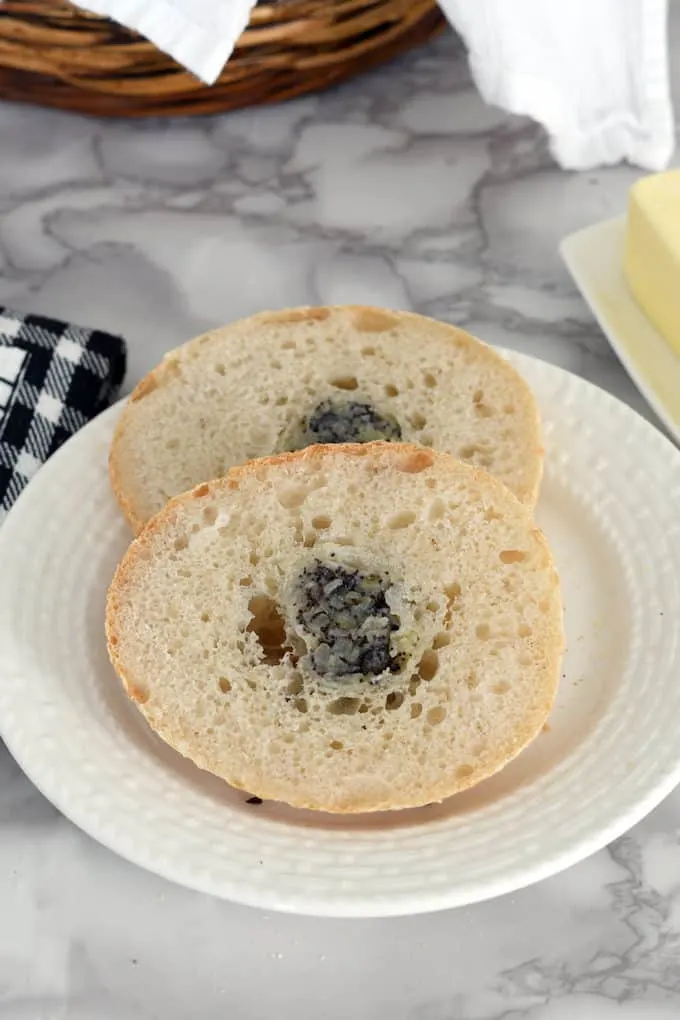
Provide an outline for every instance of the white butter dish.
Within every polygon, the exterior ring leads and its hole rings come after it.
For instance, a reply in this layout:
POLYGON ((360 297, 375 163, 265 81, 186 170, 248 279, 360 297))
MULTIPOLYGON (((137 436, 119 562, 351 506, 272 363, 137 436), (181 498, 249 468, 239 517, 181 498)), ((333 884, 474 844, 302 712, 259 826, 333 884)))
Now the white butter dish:
POLYGON ((680 445, 680 358, 641 310, 627 288, 622 269, 626 218, 620 217, 590 227, 570 235, 561 242, 560 252, 574 280, 610 343, 637 387, 672 435, 680 445))

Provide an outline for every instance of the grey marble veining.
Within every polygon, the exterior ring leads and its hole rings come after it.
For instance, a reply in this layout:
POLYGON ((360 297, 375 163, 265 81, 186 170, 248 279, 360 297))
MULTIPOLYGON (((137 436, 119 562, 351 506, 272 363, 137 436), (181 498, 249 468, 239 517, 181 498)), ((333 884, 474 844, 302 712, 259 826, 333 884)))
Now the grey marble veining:
MULTIPOLYGON (((404 60, 331 93, 283 106, 190 122, 112 123, 11 106, 0 107, 0 302, 122 332, 130 341, 129 387, 170 347, 207 327, 268 306, 354 301, 411 308, 465 325, 491 342, 527 351, 587 376, 649 415, 568 279, 557 255, 557 242, 568 231, 621 211, 637 171, 624 167, 573 176, 554 168, 538 128, 485 107, 471 87, 461 48, 450 35, 404 60)), ((680 794, 673 795, 625 839, 559 876, 501 900, 431 916, 360 923, 268 915, 188 892, 132 867, 82 835, 44 800, 3 749, 0 753, 0 1020, 146 1020, 294 1018, 298 1020, 655 1020, 680 1017, 680 794)))

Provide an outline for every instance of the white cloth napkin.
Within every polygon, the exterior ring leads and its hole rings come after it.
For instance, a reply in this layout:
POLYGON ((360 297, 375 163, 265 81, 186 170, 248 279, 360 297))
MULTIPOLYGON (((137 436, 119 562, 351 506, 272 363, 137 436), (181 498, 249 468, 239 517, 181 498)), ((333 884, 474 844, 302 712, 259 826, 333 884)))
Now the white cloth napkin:
MULTIPOLYGON (((555 158, 565 168, 580 169, 627 160, 650 170, 666 166, 674 150, 674 129, 667 56, 667 0, 497 0, 440 0, 443 11, 468 45, 473 76, 485 100, 509 111, 530 116, 547 128, 555 158)), ((255 0, 84 0, 80 6, 133 28, 210 85, 219 76, 249 18, 255 0)))
POLYGON ((106 16, 144 36, 207 84, 213 84, 219 76, 230 56, 237 40, 249 22, 250 13, 257 0, 85 0, 77 5, 91 12, 106 16))
POLYGON ((528 0, 441 0, 442 9, 468 45, 472 74, 484 99, 511 112, 530 116, 547 128, 555 158, 564 168, 579 169, 617 163, 625 159, 652 171, 666 167, 674 151, 674 127, 668 67, 667 0, 528 0))

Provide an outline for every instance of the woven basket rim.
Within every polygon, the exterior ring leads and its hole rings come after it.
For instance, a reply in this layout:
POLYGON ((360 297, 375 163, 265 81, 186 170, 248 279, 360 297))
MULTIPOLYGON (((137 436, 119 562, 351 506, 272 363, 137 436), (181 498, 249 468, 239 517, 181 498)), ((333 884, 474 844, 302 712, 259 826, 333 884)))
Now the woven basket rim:
POLYGON ((217 82, 209 88, 148 41, 112 21, 73 6, 68 0, 0 0, 0 94, 5 98, 63 107, 101 115, 135 116, 216 112, 286 99, 328 87, 378 65, 426 41, 443 28, 444 20, 435 0, 283 0, 258 4, 217 82))

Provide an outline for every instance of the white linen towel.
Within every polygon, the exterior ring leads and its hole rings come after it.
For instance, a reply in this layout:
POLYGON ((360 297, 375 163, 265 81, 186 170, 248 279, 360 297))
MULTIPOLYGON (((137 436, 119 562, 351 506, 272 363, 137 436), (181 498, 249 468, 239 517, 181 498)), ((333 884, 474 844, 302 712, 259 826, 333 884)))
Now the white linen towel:
MULTIPOLYGON (((652 171, 666 166, 674 150, 674 128, 668 69, 667 0, 568 0, 558 3, 547 0, 441 0, 442 10, 468 45, 472 75, 485 100, 514 113, 528 115, 546 127, 555 159, 565 168, 580 169, 628 160, 652 171)), ((208 84, 215 82, 248 21, 255 0, 82 0, 81 7, 109 17, 141 33, 208 84)))
POLYGON ((442 9, 468 45, 472 75, 484 99, 511 112, 530 116, 547 128, 555 158, 564 168, 579 169, 617 163, 624 159, 650 170, 663 169, 674 152, 674 126, 668 67, 667 0, 568 0, 558 3, 542 0, 441 0, 442 9))

